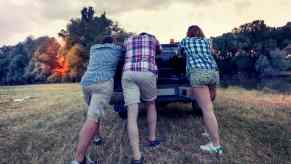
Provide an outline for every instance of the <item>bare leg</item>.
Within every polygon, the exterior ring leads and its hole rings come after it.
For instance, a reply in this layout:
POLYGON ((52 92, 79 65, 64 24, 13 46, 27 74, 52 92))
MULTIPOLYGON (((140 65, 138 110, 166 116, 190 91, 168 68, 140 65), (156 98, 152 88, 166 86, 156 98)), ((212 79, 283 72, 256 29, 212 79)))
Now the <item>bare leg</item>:
MULTIPOLYGON (((207 86, 209 87, 210 97, 210 98, 212 102, 216 99, 216 95, 217 91, 216 86, 207 86)), ((208 128, 204 125, 204 121, 203 124, 205 132, 207 132, 209 135, 209 131, 208 128)))
POLYGON ((147 102, 147 119, 149 131, 149 138, 147 138, 151 141, 157 140, 156 139, 156 132, 157 116, 157 112, 156 108, 155 101, 150 101, 152 102, 147 102))
POLYGON ((75 159, 78 161, 83 161, 84 158, 87 152, 89 146, 92 140, 96 133, 97 130, 98 132, 99 123, 96 123, 96 121, 91 119, 87 119, 83 125, 83 126, 79 134, 79 142, 77 146, 76 154, 75 155, 75 159))
POLYGON ((133 104, 128 106, 128 124, 127 122, 128 133, 130 144, 132 148, 133 155, 133 159, 135 160, 139 160, 141 158, 141 154, 139 144, 139 134, 137 122, 138 114, 138 104, 133 104))
POLYGON ((203 119, 206 127, 209 133, 212 140, 214 146, 218 146, 220 145, 220 141, 218 131, 218 125, 216 117, 213 110, 213 104, 211 100, 210 95, 209 88, 206 86, 201 86, 203 87, 198 87, 192 88, 193 94, 197 102, 201 108, 203 113, 203 119))
POLYGON ((213 101, 214 101, 216 97, 216 93, 217 91, 216 86, 209 86, 210 97, 213 103, 213 101))
POLYGON ((95 134, 95 136, 100 136, 102 128, 101 130, 102 126, 101 125, 101 121, 100 119, 98 123, 97 121, 97 128, 95 134))

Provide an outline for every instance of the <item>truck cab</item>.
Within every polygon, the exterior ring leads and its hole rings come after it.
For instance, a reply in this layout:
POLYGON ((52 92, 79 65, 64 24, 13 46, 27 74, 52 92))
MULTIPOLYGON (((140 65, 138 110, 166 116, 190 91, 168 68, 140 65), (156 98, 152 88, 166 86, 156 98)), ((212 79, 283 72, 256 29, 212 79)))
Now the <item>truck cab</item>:
MULTIPOLYGON (((157 83, 158 95, 156 101, 157 106, 164 105, 170 103, 179 102, 190 103, 191 101, 193 107, 195 106, 195 102, 191 99, 189 87, 190 88, 189 82, 186 75, 186 58, 182 55, 178 53, 178 46, 177 42, 172 44, 162 44, 162 53, 156 56, 156 60, 158 68, 158 74, 157 83)), ((111 100, 111 104, 114 106, 114 110, 119 113, 120 118, 127 118, 127 110, 124 104, 124 100, 122 90, 121 79, 123 63, 125 61, 120 61, 117 70, 114 81, 114 93, 111 100)))

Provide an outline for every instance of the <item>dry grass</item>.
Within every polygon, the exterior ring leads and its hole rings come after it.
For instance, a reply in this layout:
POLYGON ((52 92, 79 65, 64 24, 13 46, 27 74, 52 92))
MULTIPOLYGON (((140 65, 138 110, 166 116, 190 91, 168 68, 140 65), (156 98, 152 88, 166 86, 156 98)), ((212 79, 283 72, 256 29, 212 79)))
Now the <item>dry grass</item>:
MULTIPOLYGON (((239 88, 219 89, 219 95, 215 104, 216 112, 220 125, 222 142, 225 148, 225 154, 220 158, 200 152, 199 145, 208 141, 201 136, 202 129, 200 119, 192 116, 190 105, 173 104, 164 109, 159 109, 158 134, 164 141, 161 147, 153 150, 143 149, 147 164, 179 164, 202 163, 259 163, 291 163, 291 131, 287 132, 291 114, 291 96, 244 90, 239 88)), ((10 87, 0 87, 0 164, 62 164, 67 163, 71 160, 77 139, 78 132, 84 119, 84 112, 86 108, 82 98, 79 86, 75 84, 65 84, 61 85, 41 85, 10 87), (23 102, 13 102, 13 99, 27 96, 32 96, 23 102)), ((109 108, 107 118, 104 122, 103 135, 106 140, 104 145, 92 148, 91 154, 101 160, 105 164, 127 164, 131 158, 126 131, 126 122, 122 120, 109 108)), ((144 142, 147 133, 145 116, 141 116, 139 123, 142 143, 144 142)))

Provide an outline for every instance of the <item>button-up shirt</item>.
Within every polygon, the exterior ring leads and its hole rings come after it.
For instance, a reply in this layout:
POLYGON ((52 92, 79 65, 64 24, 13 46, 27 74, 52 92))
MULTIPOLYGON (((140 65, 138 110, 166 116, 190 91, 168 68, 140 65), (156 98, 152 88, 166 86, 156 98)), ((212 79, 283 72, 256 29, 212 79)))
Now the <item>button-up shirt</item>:
POLYGON ((197 69, 216 70, 218 69, 216 62, 212 54, 211 49, 211 40, 203 38, 195 37, 186 37, 181 41, 179 45, 180 49, 184 50, 186 57, 187 60, 186 69, 188 73, 192 72, 192 70, 196 68, 197 69))
POLYGON ((118 63, 119 60, 123 54, 122 51, 122 47, 114 44, 96 44, 91 47, 90 52, 90 57, 88 66, 86 71, 82 78, 81 83, 81 85, 90 85, 96 83, 97 81, 104 80, 110 80, 114 78, 115 73, 118 63))
POLYGON ((161 50, 160 44, 159 43, 155 36, 148 34, 140 34, 140 35, 129 37, 124 43, 124 47, 126 51, 125 60, 124 71, 141 71, 141 72, 145 71, 149 71, 155 73, 153 74, 157 74, 157 67, 155 59, 156 53, 161 50))

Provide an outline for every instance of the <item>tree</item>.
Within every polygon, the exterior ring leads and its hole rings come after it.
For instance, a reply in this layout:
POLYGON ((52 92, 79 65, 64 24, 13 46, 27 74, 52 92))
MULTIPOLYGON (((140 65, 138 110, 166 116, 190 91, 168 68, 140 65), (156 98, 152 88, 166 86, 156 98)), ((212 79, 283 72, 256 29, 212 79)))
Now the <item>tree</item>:
POLYGON ((273 67, 274 68, 279 71, 285 71, 289 69, 291 69, 291 60, 289 60, 285 57, 288 55, 278 49, 276 49, 270 52, 271 62, 271 63, 273 67))
POLYGON ((18 54, 14 56, 9 64, 8 68, 8 72, 7 75, 8 79, 7 80, 9 84, 20 84, 25 83, 23 76, 26 64, 26 59, 24 55, 22 54, 18 54))
POLYGON ((255 68, 258 73, 262 76, 266 75, 271 74, 275 71, 274 70, 271 64, 271 63, 268 58, 264 55, 260 55, 258 59, 255 64, 255 68))

